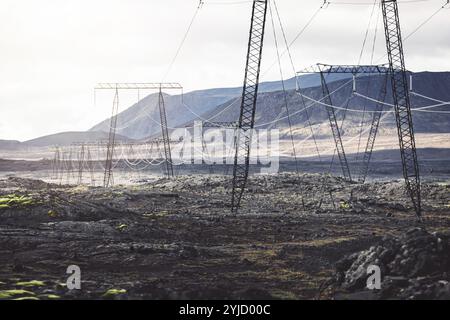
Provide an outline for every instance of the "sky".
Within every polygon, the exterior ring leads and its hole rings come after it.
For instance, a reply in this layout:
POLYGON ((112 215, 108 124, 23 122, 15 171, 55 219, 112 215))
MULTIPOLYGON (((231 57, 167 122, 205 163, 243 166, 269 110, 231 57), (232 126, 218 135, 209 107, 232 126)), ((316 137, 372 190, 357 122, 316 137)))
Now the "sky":
MULTIPOLYGON (((185 92, 200 89, 242 85, 243 79, 251 12, 251 1, 227 0, 206 1, 198 11, 186 39, 173 65, 169 68, 198 6, 199 0, 2 0, 0 15, 0 139, 26 140, 63 131, 85 131, 111 114, 113 92, 102 92, 94 99, 94 86, 100 82, 150 82, 171 81, 182 83, 185 92)), ((334 64, 386 63, 384 36, 378 5, 372 13, 373 0, 336 0, 319 10, 324 0, 275 0, 288 43, 297 36, 314 14, 318 12, 310 24, 290 48, 295 70, 300 70, 318 62, 334 64), (375 38, 373 61, 371 48, 375 38)), ((404 42, 407 68, 414 71, 450 71, 450 4, 404 42)), ((446 0, 402 1, 398 4, 404 38, 441 7, 446 0)), ((262 66, 261 81, 280 80, 280 75, 270 12, 267 23, 262 66)), ((282 53, 286 49, 275 10, 272 4, 272 15, 276 30, 279 49, 282 53)), ((120 111, 137 101, 137 92, 121 93, 120 111)), ((281 59, 283 78, 289 78, 295 75, 286 53, 281 59)), ((152 92, 140 92, 141 96, 152 92)))

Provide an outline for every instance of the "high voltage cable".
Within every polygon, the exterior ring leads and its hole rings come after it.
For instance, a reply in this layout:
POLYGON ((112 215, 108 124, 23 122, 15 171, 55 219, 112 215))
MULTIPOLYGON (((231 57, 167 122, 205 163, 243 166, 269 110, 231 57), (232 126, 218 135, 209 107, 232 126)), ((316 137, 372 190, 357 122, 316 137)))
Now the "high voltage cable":
MULTIPOLYGON (((316 100, 308 96, 298 93, 298 94, 302 95, 305 99, 309 100, 315 104, 320 104, 320 105, 333 108, 337 110, 346 110, 343 108, 331 105, 325 103, 320 100, 316 100)), ((430 112, 428 109, 439 107, 439 106, 450 105, 450 102, 445 102, 434 105, 431 105, 423 107, 415 108, 410 109, 413 111, 426 112, 430 112)), ((358 93, 354 94, 358 96, 369 100, 374 102, 383 104, 392 107, 394 107, 394 105, 384 102, 378 100, 358 93)), ((392 113, 395 111, 377 111, 373 110, 375 111, 365 111, 368 113, 392 113)), ((364 110, 352 109, 346 109, 349 111, 362 113, 363 111, 364 110)), ((440 112, 447 113, 446 111, 434 111, 436 112, 440 112)))
MULTIPOLYGON (((315 100, 311 98, 310 98, 314 103, 308 106, 305 106, 305 108, 300 110, 298 110, 291 114, 291 116, 298 114, 310 108, 315 105, 315 103, 323 104, 321 101, 337 92, 353 81, 351 80, 350 80, 339 87, 329 94, 324 97, 320 98, 320 100, 315 100)), ((287 119, 287 117, 283 117, 276 120, 267 123, 256 125, 255 124, 255 128, 258 127, 260 127, 272 124, 278 121, 280 121, 284 119, 287 119)), ((297 93, 301 95, 303 94, 298 93, 300 92, 297 93)))
POLYGON ((404 42, 405 41, 413 35, 421 28, 427 23, 443 9, 449 4, 448 0, 447 3, 442 6, 437 10, 429 17, 424 21, 420 24, 411 32, 404 38, 404 42))
MULTIPOLYGON (((296 88, 300 91, 300 87, 298 79, 296 75, 295 65, 294 64, 292 56, 283 24, 281 20, 281 16, 280 16, 277 4, 275 0, 273 0, 274 6, 282 33, 289 59, 295 78, 296 84, 296 88)), ((310 119, 308 110, 305 108, 305 113, 307 120, 307 122, 309 126, 319 159, 321 162, 321 158, 313 128, 312 127, 310 119)), ((304 100, 301 96, 301 100, 304 107, 306 107, 305 101, 304 100)))
MULTIPOLYGON (((443 5, 430 16, 421 23, 411 32, 405 37, 404 36, 403 41, 406 41, 412 36, 416 33, 443 9, 450 4, 449 0, 447 0, 447 2, 443 5)), ((387 56, 387 54, 385 54, 377 60, 377 62, 381 60, 387 56)), ((417 1, 419 0, 415 0, 417 1)))
POLYGON ((189 24, 187 29, 177 50, 175 55, 172 60, 161 82, 164 82, 174 65, 176 60, 177 59, 186 40, 192 27, 197 16, 202 6, 203 2, 204 1, 200 1, 200 2, 194 13, 194 14, 189 24))
POLYGON ((358 61, 358 63, 356 64, 360 65, 364 51, 368 36, 374 12, 375 12, 376 4, 378 0, 374 0, 370 16, 365 33, 363 42, 358 61))
MULTIPOLYGON (((346 146, 352 142, 359 137, 358 136, 357 134, 346 141, 343 142, 344 146, 346 146)), ((390 114, 384 114, 380 119, 380 123, 384 121, 390 114)), ((335 147, 333 147, 322 153, 327 153, 332 151, 335 150, 335 147)), ((364 134, 368 132, 370 129, 371 128, 367 128, 364 132, 364 134)), ((305 157, 308 157, 313 156, 312 154, 310 155, 305 155, 305 157)))
MULTIPOLYGON (((372 50, 371 55, 370 64, 373 65, 374 55, 376 43, 378 30, 378 27, 381 15, 381 6, 378 11, 377 12, 377 18, 376 18, 374 34, 372 46, 372 50)), ((379 4, 381 5, 381 3, 379 4)))
POLYGON ((279 68, 281 81, 282 85, 284 101, 287 114, 287 118, 290 132, 291 140, 295 162, 296 169, 297 175, 299 172, 298 161, 297 156, 294 139, 290 114, 284 80, 279 49, 275 25, 273 17, 272 7, 272 3, 270 1, 269 3, 269 11, 273 30, 274 38, 276 49, 279 68))
MULTIPOLYGON (((367 40, 368 35, 370 28, 371 23, 375 9, 376 5, 376 0, 372 3, 372 8, 369 20, 368 19, 368 24, 364 35, 364 39, 362 45, 358 61, 358 66, 360 64, 364 51, 364 50, 367 40)), ((341 122, 341 126, 339 127, 343 128, 343 127, 346 117, 348 106, 348 102, 346 106, 347 107, 340 109, 344 111, 343 114, 343 118, 341 122)), ((329 169, 329 173, 331 173, 335 157, 336 152, 336 148, 335 150, 332 157, 329 169)), ((364 107, 363 113, 363 117, 364 119, 365 111, 365 105, 364 107)), ((361 139, 362 131, 361 129, 359 139, 361 139)), ((353 97, 353 93, 352 96, 350 97, 353 97)), ((350 100, 347 101, 350 102, 350 100)), ((326 2, 325 0, 324 3, 326 2)))
MULTIPOLYGON (((289 49, 298 39, 312 23, 320 11, 320 10, 324 8, 329 4, 360 4, 373 5, 372 2, 363 3, 337 2, 330 2, 325 1, 314 13, 308 21, 292 41, 288 44, 283 28, 282 27, 283 36, 287 45, 285 50, 280 54, 280 58, 288 53, 290 57, 291 63, 293 65, 292 57, 289 49)), ((164 77, 165 78, 171 70, 186 40, 201 7, 199 4, 195 12, 173 59, 164 77)), ((409 38, 428 22, 441 10, 448 5, 448 1, 434 13, 417 27, 413 32, 408 35, 405 39, 409 38)), ((204 2, 207 4, 230 4, 247 3, 253 1, 234 1, 230 2, 220 1, 214 2, 204 2)), ((409 1, 399 1, 399 3, 416 2, 425 2, 431 0, 413 0, 409 1)), ((194 112, 184 103, 182 104, 192 113, 202 119, 202 117, 194 112)), ((155 120, 147 113, 145 112, 146 116, 156 123, 160 123, 155 120)), ((276 4, 274 1, 274 7, 277 13, 281 25, 281 22, 276 4)), ((429 110, 428 112, 439 113, 448 113, 444 111, 433 111, 429 110)), ((267 72, 278 62, 276 61, 268 68, 267 72)), ((308 99, 317 103, 323 104, 316 100, 308 98, 308 99)), ((205 121, 207 121, 217 117, 217 114, 205 121)), ((358 112, 359 110, 348 109, 349 111, 358 112)), ((236 102, 232 102, 227 108, 231 107, 236 102)), ((138 114, 134 120, 136 120, 142 115, 138 114)), ((304 95, 300 94, 301 98, 306 98, 304 95)), ((302 110, 307 112, 308 107, 302 110)), ((419 111, 421 110, 413 109, 415 111, 419 111)), ((223 110, 219 113, 222 113, 226 110, 223 110)), ((285 119, 286 117, 279 119, 280 120, 285 119)), ((132 121, 128 120, 127 123, 132 121)), ((297 77, 296 80, 298 84, 297 77)), ((309 115, 307 115, 308 119, 309 115)))
POLYGON ((428 100, 440 103, 446 103, 446 104, 450 103, 450 102, 447 102, 440 100, 424 95, 414 92, 409 92, 413 95, 426 99, 428 99, 428 100))
MULTIPOLYGON (((320 129, 321 126, 327 124, 328 122, 328 120, 325 120, 317 125, 317 129, 320 129)), ((312 135, 309 135, 308 137, 303 140, 302 139, 299 143, 301 144, 310 139, 312 135)), ((347 104, 350 97, 348 97, 341 105, 343 106, 347 104)), ((311 105, 306 108, 309 108, 313 106, 314 104, 311 105)), ((305 126, 300 129, 304 129, 308 126, 305 126)), ((340 112, 340 111, 341 110, 337 111, 340 112)))
MULTIPOLYGON (((413 111, 426 112, 431 112, 428 109, 436 108, 441 106, 450 105, 450 102, 446 102, 442 102, 434 105, 430 105, 422 107, 414 108, 410 109, 413 111)), ((394 107, 394 105, 366 96, 363 95, 358 93, 354 93, 357 95, 361 97, 372 101, 378 103, 392 107, 394 107)), ((384 113, 389 111, 370 111, 373 113, 377 112, 380 113, 384 113)), ((432 112, 440 112, 447 113, 447 111, 444 111, 436 110, 432 112)))
MULTIPOLYGON (((371 25, 376 6, 378 0, 374 0, 373 3, 372 8, 365 33, 357 65, 360 65, 363 56, 371 25)), ((363 126, 365 118, 366 104, 363 104, 363 113, 361 118, 360 127, 360 134, 358 142, 357 152, 355 158, 356 162, 358 160, 359 156, 362 137, 363 126)), ((371 79, 373 78, 369 77, 367 89, 367 95, 369 90, 371 79)), ((374 44, 372 47, 372 54, 371 54, 373 57, 374 44)), ((378 20, 374 22, 377 24, 378 20)))
MULTIPOLYGON (((327 97, 323 97, 318 100, 303 94, 298 91, 297 94, 302 98, 309 100, 312 104, 307 107, 305 103, 305 107, 290 114, 291 117, 302 112, 307 112, 307 110, 317 104, 324 106, 329 106, 340 111, 345 109, 335 106, 327 104, 321 101, 327 97)), ((444 111, 438 111, 426 110, 433 108, 450 104, 450 102, 446 102, 429 97, 426 98, 433 99, 437 102, 441 102, 439 104, 431 105, 418 108, 413 108, 412 111, 426 112, 433 113, 439 113, 446 114, 450 112, 444 111)), ((239 98, 235 98, 229 105, 224 108, 218 113, 212 117, 206 119, 199 115, 198 116, 200 120, 206 121, 210 121, 234 105, 239 98)), ((141 115, 133 120, 137 120, 144 114, 148 119, 156 124, 160 125, 159 121, 155 120, 147 111, 144 107, 139 113, 141 115)), ((379 101, 373 98, 362 95, 358 93, 354 93, 363 98, 392 107, 394 105, 379 101)), ((286 116, 270 122, 256 125, 255 124, 255 128, 261 127, 273 124, 277 122, 288 118, 286 116)), ((351 79, 330 93, 330 96, 342 89, 347 85, 353 81, 351 79)), ((390 111, 365 111, 368 113, 386 113, 390 111)), ((362 113, 362 110, 352 109, 347 109, 348 111, 353 112, 357 112, 362 113)), ((167 128, 174 130, 180 128, 172 127, 167 128)), ((190 107, 184 102, 181 103, 188 108, 190 107)), ((191 111, 194 115, 198 115, 197 114, 192 111, 191 111)), ((416 93, 412 94, 420 95, 416 93)), ((130 120, 126 121, 130 123, 130 120)), ((186 128, 192 128, 192 126, 186 128)))
MULTIPOLYGON (((282 52, 280 56, 283 57, 286 53, 287 51, 298 39, 306 30, 312 23, 321 10, 325 7, 326 3, 324 2, 313 14, 307 22, 297 34, 287 47, 287 49, 282 52)), ((263 76, 267 74, 272 68, 273 66, 277 64, 277 61, 274 61, 262 75, 263 76)))

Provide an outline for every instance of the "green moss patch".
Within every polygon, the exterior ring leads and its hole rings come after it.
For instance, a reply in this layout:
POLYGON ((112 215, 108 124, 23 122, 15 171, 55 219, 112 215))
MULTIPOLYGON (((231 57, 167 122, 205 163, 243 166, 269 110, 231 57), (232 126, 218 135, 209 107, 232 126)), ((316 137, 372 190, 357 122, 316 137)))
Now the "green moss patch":
POLYGON ((16 297, 19 296, 27 295, 28 296, 32 296, 36 295, 32 292, 25 290, 4 290, 0 291, 0 299, 11 299, 16 297))
POLYGON ((45 286, 45 283, 43 281, 33 280, 32 281, 22 282, 17 282, 16 284, 17 286, 26 287, 38 287, 45 286))
POLYGON ((115 228, 119 231, 123 231, 127 229, 128 227, 129 226, 125 224, 121 224, 119 225, 115 228))
POLYGON ((34 204, 34 201, 32 197, 21 195, 12 194, 8 195, 4 195, 0 197, 0 209, 3 208, 17 207, 24 206, 28 206, 34 204))
POLYGON ((14 299, 12 299, 17 301, 28 300, 40 300, 39 298, 35 297, 23 297, 14 299))
POLYGON ((122 294, 126 294, 127 292, 127 290, 123 289, 110 289, 104 293, 103 296, 104 297, 108 298, 109 297, 113 297, 122 294))
POLYGON ((51 218, 54 218, 58 216, 58 213, 57 212, 53 210, 49 210, 48 212, 48 216, 51 218))

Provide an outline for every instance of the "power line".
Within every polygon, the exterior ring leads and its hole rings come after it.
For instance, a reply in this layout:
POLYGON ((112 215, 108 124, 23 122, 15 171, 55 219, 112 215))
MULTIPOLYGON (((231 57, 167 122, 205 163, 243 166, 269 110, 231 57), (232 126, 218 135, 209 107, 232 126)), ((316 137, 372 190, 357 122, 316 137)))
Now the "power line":
MULTIPOLYGON (((408 39, 416 33, 424 26, 434 17, 442 10, 446 9, 445 7, 449 5, 450 3, 448 0, 447 1, 444 5, 443 5, 430 16, 421 23, 411 32, 405 37, 403 38, 403 42, 407 41, 408 39)), ((385 54, 377 60, 377 62, 383 59, 388 55, 386 54, 385 54)), ((423 0, 414 0, 417 1, 425 1, 423 0)))
MULTIPOLYGON (((370 16, 365 33, 365 34, 363 42, 358 61, 357 65, 360 65, 363 55, 369 32, 376 6, 376 4, 378 0, 374 0, 370 16)), ((363 126, 365 119, 366 104, 364 104, 363 107, 363 114, 361 118, 360 127, 360 135, 358 141, 357 154, 356 152, 355 160, 357 161, 359 157, 362 137, 363 126)), ((367 95, 368 93, 372 77, 369 77, 367 89, 367 95)), ((372 48, 371 57, 373 57, 373 52, 375 44, 375 38, 372 48)), ((375 21, 376 25, 378 21, 375 21)), ((375 32, 375 36, 376 38, 376 30, 375 32)))
MULTIPOLYGON (((328 96, 323 97, 319 100, 315 100, 311 98, 309 99, 314 102, 316 102, 300 110, 298 110, 291 114, 291 118, 294 115, 298 114, 305 111, 307 109, 311 108, 316 103, 323 104, 321 101, 327 97, 328 96)), ((257 125, 255 125, 255 128, 260 127, 266 126, 282 120, 287 119, 287 116, 269 122, 257 125)), ((332 92, 331 91, 330 96, 337 92, 343 88, 350 83, 351 83, 351 80, 350 80, 339 87, 332 92)), ((300 95, 303 95, 298 92, 296 92, 300 95)))
POLYGON ((362 45, 357 65, 358 63, 358 66, 361 62, 364 51, 368 36, 370 28, 372 21, 373 16, 376 6, 376 4, 378 0, 374 0, 370 16, 365 33, 364 38, 362 45))
POLYGON ((447 102, 433 98, 422 94, 417 93, 413 91, 411 92, 409 92, 413 95, 426 99, 428 99, 428 100, 440 103, 449 104, 450 102, 447 102))
MULTIPOLYGON (((285 50, 281 53, 280 57, 283 57, 289 49, 300 37, 307 29, 312 23, 322 9, 327 8, 324 6, 328 3, 325 0, 324 2, 313 14, 307 22, 301 29, 294 38, 289 44, 285 50)), ((274 61, 262 75, 263 76, 267 74, 277 63, 277 61, 274 61)))
POLYGON ((442 6, 437 10, 429 17, 424 21, 420 24, 411 32, 404 38, 405 41, 413 35, 418 31, 426 24, 435 16, 450 3, 447 0, 447 3, 442 6))
MULTIPOLYGON (((274 6, 282 33, 289 59, 295 78, 296 82, 296 86, 299 91, 300 87, 296 73, 295 67, 292 56, 283 24, 281 18, 276 1, 274 0, 273 0, 274 6)), ((310 129, 311 133, 315 146, 319 160, 321 161, 320 151, 319 150, 314 132, 310 119, 309 113, 306 107, 305 101, 304 101, 303 97, 301 97, 302 105, 303 105, 307 121, 307 123, 310 129)), ((321 9, 324 6, 322 5, 321 9)))
POLYGON ((281 62, 280 54, 278 45, 278 41, 276 31, 275 25, 273 17, 272 7, 272 3, 270 1, 269 3, 269 11, 273 30, 274 38, 276 49, 281 80, 283 92, 284 101, 287 114, 287 118, 289 127, 292 146, 296 169, 297 174, 299 173, 299 169, 297 156, 294 139, 292 125, 289 108, 285 86, 284 79, 281 62))
POLYGON ((186 40, 192 27, 197 16, 203 4, 203 1, 200 1, 199 5, 195 11, 193 16, 184 35, 175 55, 172 60, 161 82, 164 82, 174 65, 177 59, 186 40))
MULTIPOLYGON (((358 112, 362 114, 363 110, 355 109, 348 109, 332 105, 325 103, 320 100, 316 100, 310 97, 300 93, 297 94, 302 95, 305 99, 309 100, 315 104, 319 104, 324 106, 333 108, 339 110, 347 110, 353 112, 358 112)), ((425 112, 429 112, 428 108, 429 109, 434 108, 446 105, 450 105, 450 102, 445 102, 437 104, 423 107, 410 109, 413 111, 425 112)), ((392 107, 394 107, 394 105, 360 94, 356 92, 357 93, 353 93, 358 96, 374 102, 379 103, 392 107)), ((393 111, 370 111, 366 110, 365 112, 370 113, 391 113, 395 111, 391 110, 393 111)), ((441 111, 445 113, 447 112, 445 111, 441 111)), ((434 111, 437 112, 442 112, 440 111, 434 111)))
POLYGON ((374 55, 376 43, 378 30, 378 27, 381 15, 381 8, 380 8, 377 13, 377 18, 376 18, 374 34, 372 46, 372 50, 371 55, 370 64, 373 65, 374 55))

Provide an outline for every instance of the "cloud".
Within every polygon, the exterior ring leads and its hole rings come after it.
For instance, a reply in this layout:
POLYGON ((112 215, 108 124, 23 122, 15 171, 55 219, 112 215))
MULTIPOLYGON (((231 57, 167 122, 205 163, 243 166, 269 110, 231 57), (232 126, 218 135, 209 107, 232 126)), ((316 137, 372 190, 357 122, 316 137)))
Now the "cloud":
MULTIPOLYGON (((0 106, 3 120, 0 125, 0 138, 26 140, 40 135, 69 130, 85 130, 110 115, 108 98, 93 108, 92 89, 97 82, 159 81, 165 73, 198 4, 198 0, 39 0, 3 0, 0 15, 0 50, 2 54, 0 65, 0 106)), ((212 87, 241 85, 243 78, 251 4, 220 5, 207 2, 200 11, 185 44, 167 80, 181 82, 187 90, 212 87)), ((331 5, 321 11, 311 25, 292 47, 292 55, 297 69, 319 62, 338 63, 357 63, 372 6, 331 5)), ((450 27, 449 10, 444 10, 405 43, 407 67, 414 70, 450 70, 450 27)), ((292 39, 322 3, 318 0, 278 0, 278 5, 288 39, 292 39)), ((408 34, 440 6, 442 1, 432 1, 400 5, 400 12, 404 34, 408 34)), ((269 19, 263 59, 263 81, 279 79, 278 67, 269 68, 277 60, 270 20, 269 19)), ((386 51, 380 23, 375 55, 378 60, 386 51)), ((374 28, 372 23, 363 60, 369 62, 374 28)), ((286 55, 282 62, 285 76, 290 77, 293 73, 286 55)), ((125 97, 123 107, 135 97, 125 97)), ((279 45, 283 51, 284 44, 279 32, 279 45)))

